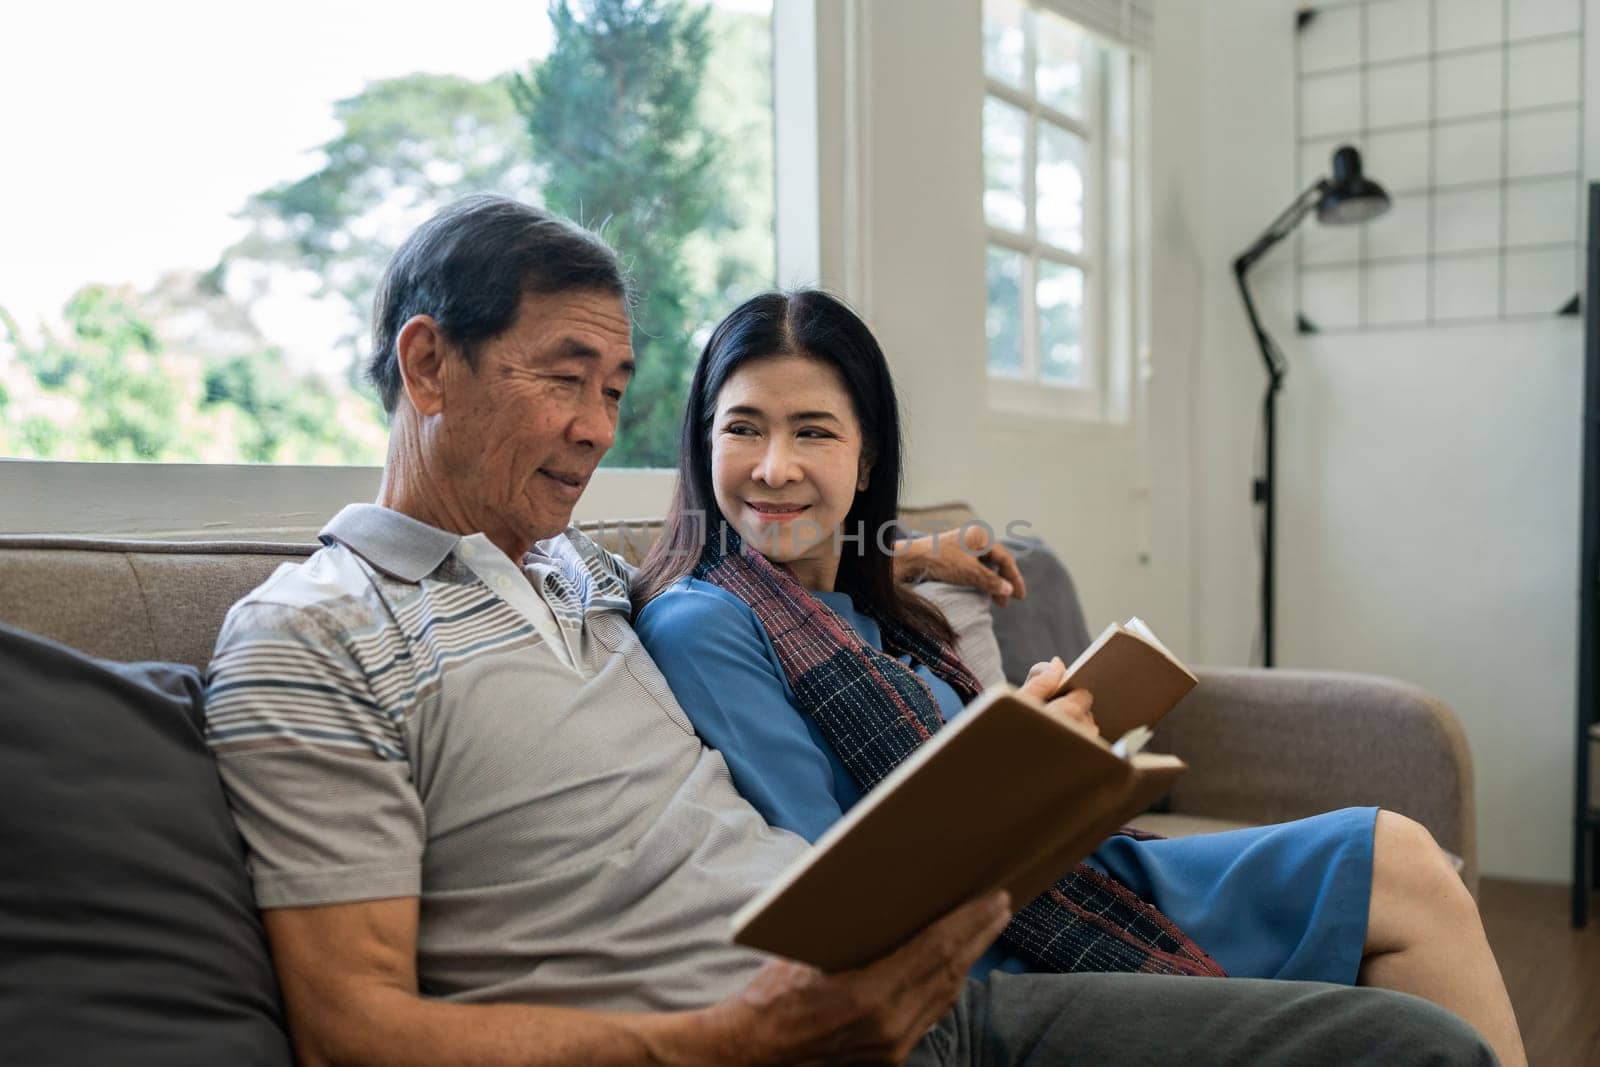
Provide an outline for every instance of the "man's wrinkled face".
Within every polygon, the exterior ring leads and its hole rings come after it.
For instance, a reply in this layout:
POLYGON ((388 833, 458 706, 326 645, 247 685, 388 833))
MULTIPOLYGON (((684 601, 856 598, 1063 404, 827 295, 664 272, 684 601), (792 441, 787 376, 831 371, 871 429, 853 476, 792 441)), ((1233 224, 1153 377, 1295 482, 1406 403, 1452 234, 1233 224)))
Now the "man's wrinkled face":
POLYGON ((630 323, 620 296, 591 291, 544 295, 525 295, 511 329, 481 345, 475 371, 462 359, 450 359, 440 442, 458 498, 478 513, 479 528, 504 530, 530 542, 554 536, 570 524, 573 509, 604 454, 615 440, 621 400, 634 371, 630 323))

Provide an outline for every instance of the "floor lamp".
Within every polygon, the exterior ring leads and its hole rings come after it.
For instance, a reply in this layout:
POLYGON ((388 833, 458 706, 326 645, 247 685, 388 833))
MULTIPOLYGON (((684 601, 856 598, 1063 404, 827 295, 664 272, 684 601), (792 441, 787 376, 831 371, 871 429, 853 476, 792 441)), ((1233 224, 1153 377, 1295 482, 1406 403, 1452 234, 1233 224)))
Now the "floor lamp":
POLYGON ((1347 225, 1365 222, 1386 212, 1392 203, 1382 187, 1363 176, 1361 156, 1353 146, 1340 146, 1332 155, 1332 176, 1320 178, 1296 198, 1234 262, 1233 267, 1245 308, 1268 374, 1263 406, 1265 441, 1264 469, 1252 483, 1253 502, 1264 507, 1261 588, 1261 626, 1263 634, 1263 667, 1274 666, 1275 469, 1275 402, 1287 369, 1284 356, 1261 322, 1247 284, 1247 273, 1256 262, 1293 231, 1314 207, 1322 225, 1347 225))

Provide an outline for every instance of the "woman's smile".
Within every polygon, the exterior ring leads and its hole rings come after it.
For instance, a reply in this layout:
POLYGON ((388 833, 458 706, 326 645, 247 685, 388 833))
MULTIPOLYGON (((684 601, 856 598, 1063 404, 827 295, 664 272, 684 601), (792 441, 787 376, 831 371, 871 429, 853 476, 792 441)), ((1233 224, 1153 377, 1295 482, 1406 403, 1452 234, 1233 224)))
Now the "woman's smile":
POLYGON ((746 501, 747 506, 758 515, 758 521, 765 523, 784 523, 792 521, 810 508, 809 504, 782 503, 753 501, 746 501))

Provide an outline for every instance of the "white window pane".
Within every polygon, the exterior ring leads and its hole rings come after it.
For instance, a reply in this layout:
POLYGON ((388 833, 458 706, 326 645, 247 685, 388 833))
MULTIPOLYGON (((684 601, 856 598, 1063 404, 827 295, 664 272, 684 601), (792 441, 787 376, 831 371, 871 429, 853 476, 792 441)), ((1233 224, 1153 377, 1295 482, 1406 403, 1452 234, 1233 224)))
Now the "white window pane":
POLYGON ((1086 149, 1083 139, 1062 127, 1042 120, 1038 127, 1038 163, 1036 175, 1037 225, 1040 239, 1068 251, 1082 252, 1084 247, 1084 164, 1086 149))
POLYGON ((1076 268, 1046 260, 1039 262, 1036 290, 1039 336, 1039 367, 1041 380, 1059 385, 1082 385, 1084 376, 1082 332, 1083 323, 1084 273, 1076 268))
POLYGON ((983 147, 985 180, 984 215, 990 225, 1020 232, 1026 227, 1025 181, 1025 145, 1027 116, 1025 112, 991 95, 985 99, 983 122, 983 147))
POLYGON ((1075 117, 1082 117, 1084 112, 1085 68, 1090 58, 1091 41, 1073 24, 1055 14, 1041 11, 1036 18, 1036 62, 1035 79, 1036 93, 1040 102, 1075 117))
POLYGON ((1023 327, 1022 289, 1025 257, 1020 253, 1007 249, 990 246, 987 255, 987 296, 986 329, 989 373, 998 375, 1017 376, 1021 375, 1023 327))
POLYGON ((0 100, 31 100, 28 109, 6 109, 8 143, 49 146, 49 166, 7 166, 0 198, 0 302, 17 329, 0 328, 0 458, 347 464, 381 464, 388 434, 374 393, 360 380, 374 286, 389 256, 407 232, 441 206, 472 192, 498 193, 606 225, 641 289, 639 359, 654 370, 630 389, 609 463, 671 467, 683 392, 700 334, 747 293, 773 284, 772 25, 764 0, 713 0, 703 22, 627 3, 602 25, 586 19, 551 21, 545 5, 468 0, 443 21, 421 0, 396 0, 378 21, 357 6, 289 0, 250 25, 250 48, 239 48, 239 18, 227 5, 188 5, 183 35, 152 33, 151 12, 139 5, 94 5, 94 33, 85 34, 83 5, 34 5, 0 69, 0 100), (594 150, 595 109, 631 116, 607 131, 605 153, 594 150), (652 170, 652 196, 640 197, 636 177, 645 158, 666 161, 652 170), (533 94, 514 92, 509 71, 545 84, 533 94), (599 47, 627 59, 607 70, 589 61, 599 47), (295 76, 283 79, 280 56, 293 54, 295 76), (708 140, 717 147, 708 167, 700 149, 708 140))
POLYGON ((1020 89, 1027 89, 1025 66, 1025 29, 1028 13, 1020 0, 983 0, 983 47, 985 72, 991 77, 1020 89))

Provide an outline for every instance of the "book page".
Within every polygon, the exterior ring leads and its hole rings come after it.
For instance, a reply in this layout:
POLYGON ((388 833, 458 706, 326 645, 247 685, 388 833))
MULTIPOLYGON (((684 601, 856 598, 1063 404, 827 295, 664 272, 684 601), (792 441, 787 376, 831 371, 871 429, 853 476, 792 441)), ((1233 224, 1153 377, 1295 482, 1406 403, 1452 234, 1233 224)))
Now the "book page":
POLYGON ((1198 684, 1196 677, 1155 642, 1150 641, 1134 630, 1112 624, 1068 671, 1063 690, 1086 689, 1093 695, 1092 713, 1103 736, 1115 743, 1137 726, 1152 727, 1198 684))
POLYGON ((1065 837, 1092 837, 1107 811, 1115 809, 1135 768, 1112 755, 1101 739, 1091 739, 1009 689, 999 687, 983 697, 897 768, 773 883, 733 917, 734 940, 837 971, 879 958, 964 901, 1003 885, 1017 897, 1042 873, 1038 863, 1059 853, 1065 837), (1029 884, 1013 883, 1021 873, 1029 884))

